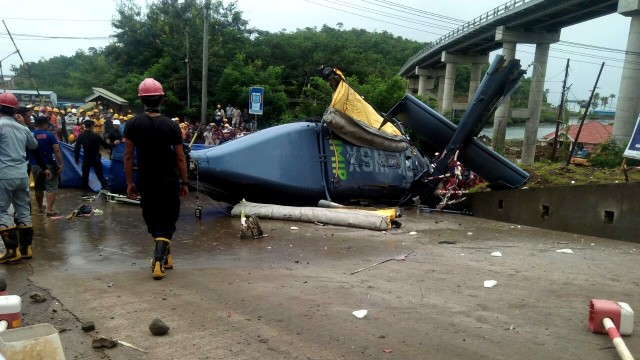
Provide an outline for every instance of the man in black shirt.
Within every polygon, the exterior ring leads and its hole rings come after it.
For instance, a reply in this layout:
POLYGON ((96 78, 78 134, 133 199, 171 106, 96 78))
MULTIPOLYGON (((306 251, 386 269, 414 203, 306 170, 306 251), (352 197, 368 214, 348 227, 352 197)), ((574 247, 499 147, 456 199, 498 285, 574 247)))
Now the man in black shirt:
POLYGON ((141 82, 138 95, 144 105, 145 111, 127 122, 124 132, 125 146, 124 163, 128 196, 134 198, 138 196, 138 191, 133 181, 134 150, 136 151, 138 171, 137 175, 143 218, 155 243, 154 255, 151 264, 153 279, 158 280, 165 276, 165 269, 174 268, 169 246, 175 231, 180 209, 180 196, 188 196, 188 181, 185 156, 183 150, 181 129, 175 122, 160 113, 160 105, 164 99, 164 92, 160 83, 149 77, 141 82))
POLYGON ((103 173, 100 150, 100 145, 106 149, 111 149, 121 142, 117 141, 110 145, 99 135, 93 131, 94 121, 92 120, 85 120, 83 124, 85 128, 83 133, 78 138, 75 144, 74 153, 75 157, 75 161, 79 166, 79 161, 80 149, 82 148, 84 152, 82 164, 82 182, 83 196, 86 196, 89 190, 89 173, 92 166, 102 186, 102 188, 108 190, 108 184, 103 173))

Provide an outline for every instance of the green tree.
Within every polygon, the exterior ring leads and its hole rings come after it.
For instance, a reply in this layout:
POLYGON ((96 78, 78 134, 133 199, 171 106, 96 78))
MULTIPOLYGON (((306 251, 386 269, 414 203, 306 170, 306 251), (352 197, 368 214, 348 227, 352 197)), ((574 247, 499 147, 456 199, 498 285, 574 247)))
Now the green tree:
MULTIPOLYGON (((209 30, 208 103, 213 104, 231 102, 243 107, 247 104, 247 88, 253 85, 265 86, 265 113, 260 124, 275 124, 304 117, 321 115, 331 99, 331 91, 321 80, 312 76, 312 71, 322 65, 330 65, 342 70, 378 108, 386 112, 404 93, 407 84, 397 74, 399 68, 408 58, 422 48, 424 44, 392 35, 387 32, 371 32, 358 28, 345 29, 343 25, 298 29, 292 32, 282 31, 274 33, 251 28, 234 2, 224 3, 220 0, 214 0, 211 5, 209 30), (361 85, 356 79, 365 79, 361 85)), ((137 86, 144 77, 153 77, 162 83, 167 95, 163 110, 170 115, 190 115, 197 121, 200 108, 202 57, 201 50, 204 13, 204 0, 151 0, 142 7, 137 0, 117 0, 117 11, 112 23, 115 30, 114 41, 105 47, 80 50, 72 56, 62 56, 29 64, 35 79, 41 89, 54 90, 60 97, 80 101, 91 93, 91 87, 102 87, 128 100, 133 107, 139 109, 141 105, 137 97, 137 86), (187 88, 187 69, 190 70, 190 86, 187 88)), ((23 88, 33 88, 24 68, 15 69, 15 81, 23 88)))
POLYGON ((600 94, 597 92, 595 92, 592 97, 592 101, 591 106, 592 110, 596 110, 598 108, 600 99, 600 94))
POLYGON ((610 99, 609 104, 609 108, 610 108, 613 102, 613 101, 616 97, 616 95, 612 93, 613 94, 611 94, 607 97, 610 99))

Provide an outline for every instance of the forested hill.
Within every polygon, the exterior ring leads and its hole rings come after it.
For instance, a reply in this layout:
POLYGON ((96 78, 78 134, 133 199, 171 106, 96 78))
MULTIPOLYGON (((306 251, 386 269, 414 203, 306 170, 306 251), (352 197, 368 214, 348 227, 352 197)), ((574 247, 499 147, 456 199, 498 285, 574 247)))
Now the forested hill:
MULTIPOLYGON (((212 1, 209 30, 208 103, 211 114, 215 105, 231 103, 244 107, 248 98, 248 87, 257 85, 265 87, 265 114, 263 119, 272 124, 302 117, 320 115, 329 102, 330 90, 322 81, 311 76, 311 71, 323 65, 337 67, 381 109, 389 109, 405 91, 405 81, 397 76, 398 69, 412 55, 422 48, 425 44, 392 35, 387 32, 371 32, 360 29, 343 29, 341 24, 273 33, 253 28, 238 9, 235 2, 225 5, 220 1, 212 1)), ((30 69, 40 89, 54 90, 61 98, 80 100, 92 93, 91 87, 102 87, 126 99, 136 107, 139 103, 136 97, 138 84, 144 77, 154 77, 162 83, 167 94, 165 110, 170 115, 188 115, 197 121, 200 113, 204 0, 186 0, 179 3, 172 0, 154 0, 143 10, 132 0, 120 1, 113 23, 115 30, 113 43, 104 48, 79 49, 73 57, 61 56, 29 63, 30 69), (187 108, 187 66, 190 71, 190 108, 187 108)), ((30 89, 32 84, 23 68, 14 69, 17 88, 30 89)))

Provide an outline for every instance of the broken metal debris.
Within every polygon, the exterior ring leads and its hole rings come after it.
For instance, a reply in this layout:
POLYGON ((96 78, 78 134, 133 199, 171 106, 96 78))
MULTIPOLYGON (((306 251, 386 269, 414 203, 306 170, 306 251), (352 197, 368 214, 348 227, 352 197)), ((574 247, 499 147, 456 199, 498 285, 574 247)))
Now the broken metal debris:
POLYGON ((124 346, 129 347, 136 350, 147 353, 150 351, 142 349, 131 344, 123 341, 121 340, 117 340, 118 343, 124 346))
POLYGON ((387 262, 393 260, 405 260, 407 256, 413 253, 414 251, 412 250, 405 254, 401 254, 397 256, 389 258, 374 264, 368 266, 357 270, 349 274, 353 275, 357 273, 370 268, 387 262))

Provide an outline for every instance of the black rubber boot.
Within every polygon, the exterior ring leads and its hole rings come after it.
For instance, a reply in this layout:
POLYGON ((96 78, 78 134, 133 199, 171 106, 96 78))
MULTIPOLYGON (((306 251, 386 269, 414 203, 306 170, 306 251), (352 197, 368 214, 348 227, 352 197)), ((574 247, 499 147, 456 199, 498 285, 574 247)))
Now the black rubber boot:
POLYGON ((158 280, 162 279, 165 275, 165 271, 163 265, 167 256, 167 252, 169 247, 170 241, 169 239, 159 237, 155 239, 155 244, 154 257, 151 263, 152 272, 152 276, 154 280, 158 280))
POLYGON ((32 226, 22 226, 18 225, 19 237, 19 247, 20 253, 23 259, 32 259, 32 243, 34 232, 32 226))
POLYGON ((21 260, 21 255, 19 249, 19 233, 17 228, 13 227, 11 228, 6 228, 2 229, 0 233, 6 250, 0 257, 0 264, 10 262, 21 260))

